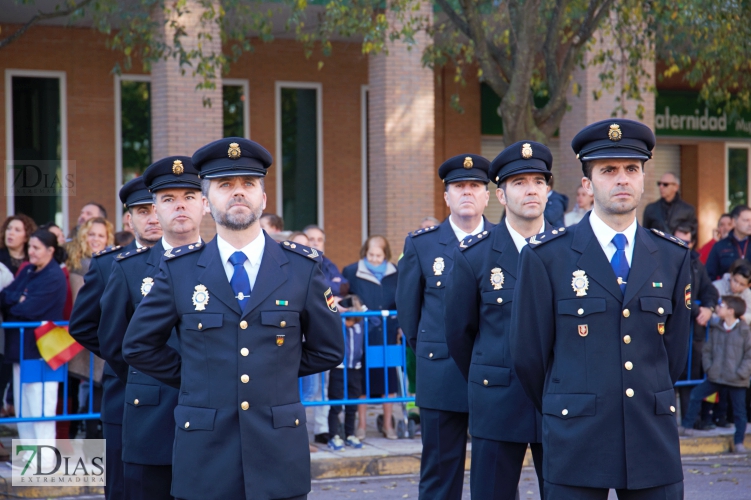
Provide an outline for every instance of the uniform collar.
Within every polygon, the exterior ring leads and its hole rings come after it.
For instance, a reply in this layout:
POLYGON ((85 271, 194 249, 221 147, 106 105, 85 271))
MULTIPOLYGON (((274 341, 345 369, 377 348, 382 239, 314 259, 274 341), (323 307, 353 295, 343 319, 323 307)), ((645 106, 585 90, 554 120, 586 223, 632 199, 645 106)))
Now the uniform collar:
MULTIPOLYGON (((594 235, 598 240, 602 248, 604 248, 611 243, 613 238, 618 232, 609 226, 598 216, 594 210, 590 210, 590 222, 594 235)), ((633 249, 637 226, 636 218, 635 218, 631 225, 621 232, 627 239, 629 249, 633 249)))
POLYGON ((452 229, 458 240, 458 241, 462 241, 465 237, 469 235, 473 235, 482 232, 484 229, 484 216, 482 217, 480 222, 478 226, 470 233, 466 233, 455 224, 450 215, 448 218, 452 229))
MULTIPOLYGON (((248 244, 239 250, 245 253, 251 266, 257 266, 260 262, 264 253, 265 243, 265 238, 262 230, 260 231, 258 236, 248 244)), ((226 263, 229 260, 230 256, 238 250, 217 234, 216 241, 222 264, 226 263)))
MULTIPOLYGON (((521 253, 521 251, 527 244, 527 240, 511 226, 509 222, 507 216, 504 220, 505 224, 514 243, 516 247, 518 252, 521 253)), ((541 227, 537 234, 543 233, 545 230, 545 221, 543 218, 543 222, 541 227)))
MULTIPOLYGON (((164 236, 163 236, 160 241, 165 251, 170 250, 174 248, 174 246, 169 244, 166 240, 164 236)), ((199 237, 198 242, 202 242, 202 240, 199 235, 199 237)), ((143 245, 138 244, 137 240, 136 239, 136 244, 140 247, 143 245)))

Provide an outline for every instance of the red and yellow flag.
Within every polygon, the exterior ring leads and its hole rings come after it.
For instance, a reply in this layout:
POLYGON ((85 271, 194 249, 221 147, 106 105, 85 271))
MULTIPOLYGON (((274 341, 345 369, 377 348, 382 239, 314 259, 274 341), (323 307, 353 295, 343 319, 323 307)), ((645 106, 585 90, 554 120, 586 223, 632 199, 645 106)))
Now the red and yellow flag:
POLYGON ((719 401, 719 394, 720 393, 716 392, 704 398, 704 401, 711 403, 718 403, 719 401))
POLYGON ((83 350, 83 346, 77 343, 68 332, 68 327, 59 326, 52 322, 44 321, 35 331, 36 343, 42 357, 54 371, 55 370, 72 359, 77 354, 83 350))

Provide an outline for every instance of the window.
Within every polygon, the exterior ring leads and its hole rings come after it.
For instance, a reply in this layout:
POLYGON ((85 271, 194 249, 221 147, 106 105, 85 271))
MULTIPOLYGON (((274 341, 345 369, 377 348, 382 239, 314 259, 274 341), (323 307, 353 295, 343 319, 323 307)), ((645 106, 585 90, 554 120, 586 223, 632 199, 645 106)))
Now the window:
POLYGON ((122 180, 121 185, 141 175, 152 162, 151 151, 151 122, 150 81, 141 79, 135 80, 122 78, 120 82, 120 107, 121 111, 120 118, 121 130, 122 180))
POLYGON ((727 211, 729 212, 738 205, 748 205, 749 199, 749 145, 729 145, 727 152, 727 211))
POLYGON ((249 134, 248 89, 248 82, 245 80, 233 80, 225 79, 223 87, 223 137, 241 137, 250 138, 249 134))
POLYGON ((321 91, 320 84, 283 84, 277 83, 277 207, 278 213, 285 219, 285 229, 299 230, 310 224, 322 225, 321 168, 322 151, 321 116, 321 91))

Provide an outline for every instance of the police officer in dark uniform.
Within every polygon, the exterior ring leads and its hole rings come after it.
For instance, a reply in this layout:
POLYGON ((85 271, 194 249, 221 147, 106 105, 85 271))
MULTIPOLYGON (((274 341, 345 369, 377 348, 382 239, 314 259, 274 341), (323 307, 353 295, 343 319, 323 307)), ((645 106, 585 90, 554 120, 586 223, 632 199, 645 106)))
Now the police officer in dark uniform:
POLYGON ((406 238, 403 256, 399 262, 399 275, 396 297, 400 325, 410 346, 416 352, 416 403, 420 408, 422 444, 419 496, 426 499, 461 499, 464 480, 468 419, 467 383, 450 357, 446 343, 443 316, 443 305, 445 301, 446 280, 452 267, 454 250, 466 235, 476 235, 481 238, 494 226, 482 216, 489 199, 487 186, 489 161, 480 155, 464 154, 447 159, 437 171, 445 186, 444 199, 452 214, 441 224, 413 232, 406 238))
POLYGON ((493 500, 515 499, 525 454, 529 443, 542 489, 541 417, 525 393, 514 373, 509 347, 512 299, 518 276, 517 268, 520 250, 527 244, 525 238, 544 232, 547 225, 544 218, 552 158, 549 148, 532 141, 520 141, 504 149, 491 164, 490 176, 497 184, 496 196, 505 209, 505 218, 487 234, 478 234, 464 240, 454 253, 454 263, 445 297, 446 338, 450 353, 469 385, 470 433, 473 439, 470 482, 472 497, 493 500))
POLYGON ((325 284, 317 250, 287 241, 279 245, 261 229, 258 221, 266 204, 263 179, 272 161, 270 154, 257 143, 233 136, 204 146, 193 155, 193 165, 200 171, 204 203, 216 221, 217 237, 207 244, 182 246, 167 253, 148 295, 141 302, 131 320, 123 342, 124 360, 133 368, 180 389, 178 404, 174 412, 176 425, 173 459, 172 495, 181 499, 304 499, 310 490, 310 459, 304 407, 299 400, 298 377, 334 368, 343 360, 344 350, 340 321, 332 292, 325 284), (181 352, 168 345, 172 328, 176 328, 181 352))
MULTIPOLYGON (((84 278, 84 284, 80 290, 71 315, 69 327, 70 334, 84 347, 98 356, 102 357, 98 333, 101 316, 100 300, 110 275, 113 260, 118 253, 135 250, 138 245, 146 247, 153 245, 162 235, 152 204, 152 197, 140 176, 124 184, 119 193, 120 200, 128 211, 129 223, 136 236, 135 240, 125 247, 113 246, 93 255, 89 270, 84 278)), ((105 495, 108 500, 123 498, 122 429, 125 384, 121 382, 110 364, 106 362, 102 377, 103 393, 101 409, 101 418, 103 425, 103 433, 106 440, 106 463, 107 485, 105 489, 105 495)))
MULTIPOLYGON (((134 369, 129 369, 122 356, 122 342, 131 317, 141 301, 149 292, 165 252, 187 243, 200 244, 199 229, 203 211, 198 173, 187 156, 172 156, 157 161, 147 168, 142 177, 152 193, 156 214, 165 235, 152 248, 143 247, 118 253, 113 264, 111 276, 101 300, 102 318, 99 334, 103 356, 114 368, 120 379, 126 382, 123 422, 123 456, 125 483, 125 498, 129 500, 148 500, 171 499, 172 467, 172 452, 175 430, 173 413, 178 401, 178 390, 134 369)), ((167 344, 179 351, 177 336, 174 330, 167 344)))
POLYGON ((522 250, 512 309, 511 354, 518 379, 543 416, 545 499, 606 499, 610 488, 616 489, 620 499, 683 499, 683 480, 676 415, 674 385, 686 364, 691 314, 691 269, 689 252, 681 240, 657 230, 647 230, 637 224, 635 214, 644 189, 644 163, 651 158, 656 137, 648 127, 632 120, 614 119, 591 124, 576 135, 571 144, 584 169, 583 187, 594 196, 594 208, 579 224, 564 231, 557 228, 530 239, 528 247, 522 250))

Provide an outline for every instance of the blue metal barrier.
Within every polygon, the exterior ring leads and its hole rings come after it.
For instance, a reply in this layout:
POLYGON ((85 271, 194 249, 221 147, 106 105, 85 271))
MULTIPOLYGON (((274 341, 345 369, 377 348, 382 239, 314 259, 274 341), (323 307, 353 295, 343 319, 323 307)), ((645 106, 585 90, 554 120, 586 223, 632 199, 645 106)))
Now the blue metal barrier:
MULTIPOLYGON (((18 405, 16 409, 18 417, 12 417, 0 418, 0 424, 20 423, 46 421, 66 421, 100 419, 100 413, 95 413, 93 396, 94 392, 94 384, 90 382, 88 409, 87 413, 80 413, 72 414, 68 413, 68 367, 67 363, 56 370, 52 370, 46 362, 35 360, 24 360, 24 338, 27 328, 34 329, 42 325, 42 322, 3 322, 0 326, 7 331, 9 329, 20 329, 20 363, 18 405), (22 383, 39 383, 52 382, 58 382, 63 384, 63 396, 62 415, 44 415, 45 392, 42 388, 42 416, 36 417, 23 417, 23 392, 22 383)), ((89 352, 90 357, 89 376, 89 381, 93 381, 95 355, 89 352)), ((68 321, 54 321, 55 325, 62 326, 68 326, 68 321)), ((0 391, 0 397, 4 397, 4 387, 0 391)))
MULTIPOLYGON (((687 379, 676 382, 675 385, 677 387, 698 385, 706 379, 706 374, 700 379, 692 379, 691 376, 693 363, 701 363, 701 359, 695 360, 693 358, 693 342, 695 321, 692 320, 690 329, 688 358, 687 365, 687 379)), ((709 323, 707 323, 705 331, 705 342, 708 341, 709 331, 709 323)))
POLYGON ((415 398, 407 396, 406 365, 406 345, 403 339, 401 344, 392 345, 388 344, 387 318, 396 317, 397 311, 382 310, 384 311, 351 312, 341 313, 342 332, 345 343, 347 342, 347 335, 346 318, 363 318, 364 332, 363 346, 364 356, 362 369, 365 373, 365 398, 351 400, 348 396, 348 386, 346 364, 345 360, 345 368, 334 368, 335 370, 343 369, 343 379, 344 398, 336 400, 329 400, 326 393, 325 374, 318 374, 321 378, 322 400, 304 400, 302 378, 300 382, 300 388, 301 400, 305 406, 342 405, 348 405, 415 402, 415 398), (383 368, 385 397, 370 398, 370 368, 383 368), (382 331, 383 345, 369 345, 369 327, 371 322, 368 318, 380 318, 383 326, 382 331), (399 380, 395 397, 389 397, 390 392, 388 377, 388 368, 396 368, 399 380))

